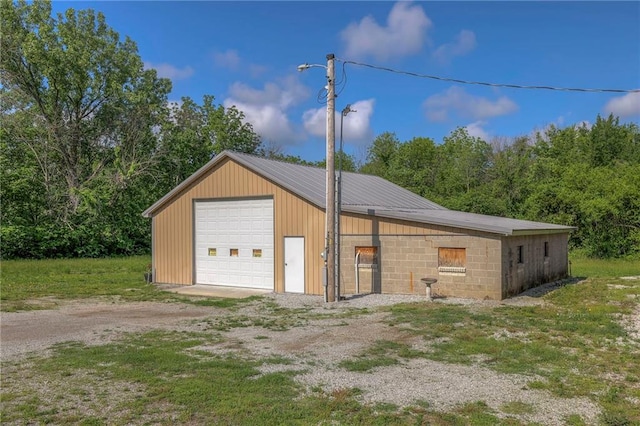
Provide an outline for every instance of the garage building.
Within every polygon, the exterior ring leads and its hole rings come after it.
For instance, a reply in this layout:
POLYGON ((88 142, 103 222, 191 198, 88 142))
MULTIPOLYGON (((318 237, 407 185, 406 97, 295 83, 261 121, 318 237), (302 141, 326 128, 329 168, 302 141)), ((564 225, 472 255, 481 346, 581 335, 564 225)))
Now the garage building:
MULTIPOLYGON (((142 215, 152 218, 152 265, 154 282, 187 285, 200 284, 267 289, 279 292, 323 294, 323 258, 325 227, 325 170, 225 150, 146 210, 142 215)), ((572 227, 451 211, 379 177, 354 173, 343 173, 340 248, 341 294, 366 293, 424 294, 423 276, 438 279, 432 290, 436 295, 500 300, 541 284, 566 277, 568 261, 568 237, 572 227)))

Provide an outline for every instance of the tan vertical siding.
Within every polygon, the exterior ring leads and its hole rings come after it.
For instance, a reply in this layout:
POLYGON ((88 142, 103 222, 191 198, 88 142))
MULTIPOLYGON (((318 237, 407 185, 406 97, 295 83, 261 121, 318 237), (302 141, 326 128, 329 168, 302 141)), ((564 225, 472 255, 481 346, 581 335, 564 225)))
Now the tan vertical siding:
POLYGON ((155 214, 152 224, 155 237, 153 255, 156 274, 154 280, 160 283, 193 284, 193 199, 238 198, 273 196, 274 202, 274 269, 275 291, 284 292, 283 240, 285 236, 305 236, 306 293, 321 294, 322 288, 320 275, 322 264, 321 258, 324 211, 318 208, 240 165, 230 160, 226 160, 215 167, 211 172, 178 195, 161 210, 155 214))
MULTIPOLYGON (((433 290, 442 295, 499 299, 520 291, 547 279, 566 275, 567 234, 520 237, 500 237, 487 233, 349 213, 343 213, 341 220, 341 274, 345 289, 353 289, 355 274, 353 266, 355 245, 378 245, 381 262, 376 277, 370 276, 369 291, 421 293, 424 289, 419 279, 424 276, 439 277, 433 290), (467 272, 462 275, 440 273, 437 266, 437 247, 465 248, 467 272), (517 268, 511 262, 515 248, 523 244, 527 247, 525 253, 528 266, 517 268), (545 240, 549 241, 552 254, 547 260, 538 258, 545 240)), ((319 254, 324 248, 325 215, 323 210, 229 159, 218 164, 207 174, 167 202, 164 208, 155 213, 152 222, 154 235, 153 248, 154 280, 160 283, 193 284, 193 199, 274 197, 274 288, 276 292, 284 292, 284 236, 302 236, 305 240, 305 292, 309 294, 323 294, 321 274, 324 263, 319 254)))

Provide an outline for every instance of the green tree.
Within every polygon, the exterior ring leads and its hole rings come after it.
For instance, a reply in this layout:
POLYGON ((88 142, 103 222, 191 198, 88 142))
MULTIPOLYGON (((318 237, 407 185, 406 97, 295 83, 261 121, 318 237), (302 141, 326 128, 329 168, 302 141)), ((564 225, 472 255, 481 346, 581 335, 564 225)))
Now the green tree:
POLYGON ((491 189, 491 198, 495 205, 497 214, 513 217, 522 217, 522 205, 530 190, 529 178, 531 169, 535 161, 534 153, 528 137, 519 137, 501 142, 497 139, 493 145, 489 161, 491 165, 487 172, 487 184, 491 189))
POLYGON ((48 190, 61 192, 55 197, 59 203, 56 208, 66 218, 78 211, 85 195, 91 197, 95 187, 94 183, 102 178, 111 179, 120 186, 127 185, 129 180, 147 167, 150 154, 154 152, 155 142, 151 130, 166 103, 166 96, 170 89, 170 81, 157 78, 154 71, 144 70, 135 45, 130 39, 120 40, 118 34, 106 25, 103 15, 87 10, 77 12, 71 9, 53 19, 50 2, 38 1, 28 4, 22 0, 16 3, 2 1, 0 8, 3 53, 0 57, 2 86, 10 92, 18 92, 24 99, 23 108, 42 131, 36 138, 29 137, 34 133, 28 128, 21 135, 16 128, 11 136, 21 143, 28 144, 38 163, 46 166, 47 170, 41 170, 44 179, 52 178, 57 187, 47 186, 48 190))
POLYGON ((260 137, 254 132, 250 123, 244 123, 244 114, 233 107, 228 108, 214 103, 215 99, 212 95, 204 95, 203 104, 199 105, 189 97, 183 97, 180 103, 171 105, 169 117, 164 123, 161 130, 161 138, 159 155, 161 159, 156 170, 157 181, 163 182, 162 189, 166 193, 209 161, 213 157, 224 150, 228 150, 252 154, 262 154, 260 137))
POLYGON ((384 132, 376 137, 367 150, 367 154, 366 163, 361 167, 360 172, 375 175, 382 177, 386 177, 389 168, 394 156, 396 155, 400 142, 394 133, 390 132, 384 132))
POLYGON ((607 120, 599 117, 591 128, 583 125, 559 129, 552 127, 542 134, 538 134, 533 150, 534 161, 529 170, 527 195, 522 203, 521 212, 527 219, 572 225, 577 228, 572 234, 570 242, 573 248, 581 249, 588 255, 596 257, 612 257, 637 256, 640 251, 640 206, 640 164, 638 153, 640 133, 636 124, 620 124, 617 118, 610 116, 607 120))
POLYGON ((256 154, 260 152, 261 144, 261 138, 255 133, 251 124, 245 121, 245 115, 234 106, 226 108, 222 105, 214 105, 215 98, 210 95, 204 95, 202 110, 204 114, 206 123, 205 130, 210 140, 212 149, 215 154, 228 150, 245 153, 256 154))
POLYGON ((599 115, 591 128, 586 137, 584 150, 591 166, 595 167, 604 166, 609 166, 617 162, 629 162, 636 163, 640 161, 640 134, 638 131, 638 126, 634 124, 622 125, 619 122, 619 118, 611 115, 605 120, 599 115))
MULTIPOLYGON (((347 153, 339 151, 335 153, 335 157, 334 161, 336 172, 338 171, 341 165, 343 171, 348 172, 355 172, 357 169, 355 159, 354 157, 347 153)), ((322 168, 326 168, 326 158, 320 161, 308 163, 307 164, 322 168)), ((306 163, 305 162, 300 164, 306 163)))
POLYGON ((484 181, 490 165, 489 161, 491 150, 491 146, 480 138, 470 136, 465 128, 457 128, 449 135, 444 138, 444 143, 438 147, 438 157, 439 171, 437 179, 437 189, 439 194, 458 194, 468 192, 473 188, 480 185, 484 181))
POLYGON ((158 136, 155 130, 165 117, 167 95, 171 87, 170 80, 157 78, 155 71, 144 69, 135 44, 128 38, 121 42, 118 34, 107 26, 103 15, 89 10, 76 11, 71 9, 52 17, 50 2, 0 2, 0 37, 2 41, 0 60, 0 78, 3 101, 9 100, 9 105, 2 108, 2 128, 3 162, 12 163, 18 159, 25 161, 20 171, 13 167, 3 175, 2 208, 16 213, 2 222, 3 255, 11 255, 8 251, 30 238, 30 255, 100 255, 132 249, 130 233, 145 226, 141 217, 136 227, 119 226, 114 214, 139 216, 122 197, 147 177, 156 162, 158 136), (42 202, 19 195, 26 176, 42 202))
POLYGON ((395 153, 391 158, 386 176, 389 180, 415 193, 428 198, 435 196, 434 191, 434 187, 438 165, 437 162, 437 149, 433 140, 428 138, 420 137, 416 137, 409 141, 399 144, 395 153))

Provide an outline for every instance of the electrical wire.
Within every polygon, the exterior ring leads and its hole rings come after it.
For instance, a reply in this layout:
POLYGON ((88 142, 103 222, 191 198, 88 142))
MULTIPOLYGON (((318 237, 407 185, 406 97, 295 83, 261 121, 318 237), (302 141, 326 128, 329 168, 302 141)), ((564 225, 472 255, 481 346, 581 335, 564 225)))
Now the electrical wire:
POLYGON ((421 78, 424 78, 470 85, 480 85, 484 86, 518 89, 551 90, 556 91, 585 92, 614 93, 640 93, 640 89, 612 89, 590 88, 571 88, 546 86, 507 84, 472 81, 437 76, 393 69, 391 68, 336 58, 337 61, 343 62, 343 72, 345 64, 350 64, 363 67, 400 74, 421 78))
POLYGON ((327 90, 325 86, 324 88, 320 89, 317 95, 317 102, 322 105, 326 104, 327 102, 327 90))
POLYGON ((342 69, 342 74, 341 78, 338 82, 337 81, 335 86, 336 88, 336 94, 335 92, 336 97, 340 95, 346 86, 347 81, 346 64, 347 63, 343 62, 342 69))
MULTIPOLYGON (((341 78, 334 84, 335 90, 335 97, 338 97, 342 92, 346 86, 347 80, 347 75, 345 67, 346 67, 346 63, 343 62, 342 69, 341 78)), ((323 89, 320 89, 317 95, 317 102, 322 105, 327 104, 327 90, 325 86, 323 89)))

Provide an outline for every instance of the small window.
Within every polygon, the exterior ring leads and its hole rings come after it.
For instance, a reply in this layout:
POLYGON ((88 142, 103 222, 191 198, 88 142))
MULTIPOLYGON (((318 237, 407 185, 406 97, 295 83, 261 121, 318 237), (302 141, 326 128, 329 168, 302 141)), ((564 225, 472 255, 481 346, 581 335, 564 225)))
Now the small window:
POLYGON ((358 260, 359 265, 378 265, 378 247, 374 246, 367 246, 365 247, 355 247, 355 254, 358 260))
POLYGON ((544 244, 544 258, 549 257, 549 243, 545 241, 544 244))
POLYGON ((259 258, 262 257, 262 250, 260 249, 253 249, 253 257, 259 258))
POLYGON ((438 249, 438 272, 461 273, 466 273, 466 248, 450 248, 442 247, 438 249))
POLYGON ((217 256, 217 249, 215 248, 209 248, 208 251, 208 256, 217 256))
POLYGON ((523 264, 524 262, 524 253, 523 255, 524 250, 524 246, 520 245, 517 249, 517 254, 518 264, 523 264))
POLYGON ((230 256, 233 257, 238 257, 239 253, 239 249, 230 249, 230 256))

